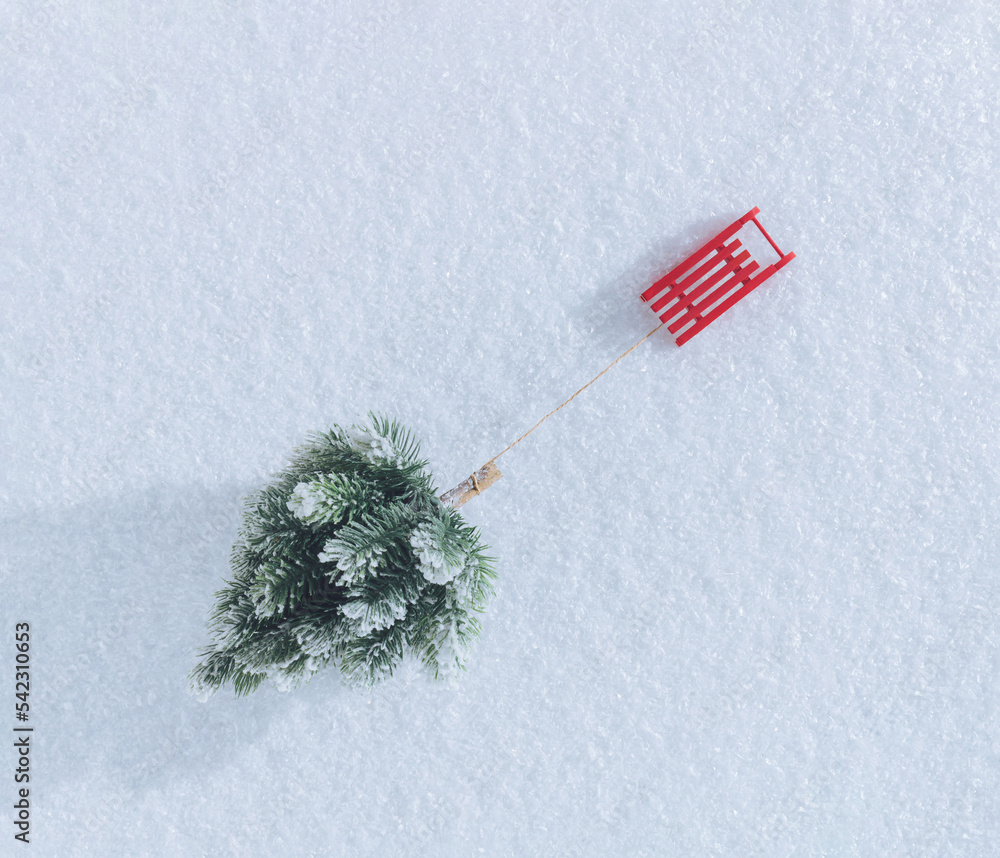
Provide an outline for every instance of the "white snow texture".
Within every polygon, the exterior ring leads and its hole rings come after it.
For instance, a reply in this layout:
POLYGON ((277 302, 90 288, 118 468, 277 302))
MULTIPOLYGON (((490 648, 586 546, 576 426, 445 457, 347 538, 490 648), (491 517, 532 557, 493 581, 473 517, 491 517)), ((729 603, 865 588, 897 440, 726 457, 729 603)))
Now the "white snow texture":
POLYGON ((108 856, 996 856, 1000 847, 1000 451, 1000 239, 1000 13, 994 0, 613 2, 609 0, 244 2, 10 0, 0 21, 0 197, 5 215, 0 247, 2 669, 7 730, 14 722, 14 623, 31 623, 31 848, 14 843, 13 748, 0 791, 3 855, 108 856), (483 634, 456 683, 433 681, 413 661, 375 690, 344 688, 333 670, 284 695, 268 686, 242 700, 225 691, 200 704, 186 689, 239 525, 242 497, 264 484, 309 433, 387 413, 415 432, 442 492, 459 483, 656 325, 638 294, 690 251, 755 205, 777 245, 798 258, 679 350, 663 330, 497 462, 506 476, 461 510, 498 558, 498 591, 482 618, 483 634))

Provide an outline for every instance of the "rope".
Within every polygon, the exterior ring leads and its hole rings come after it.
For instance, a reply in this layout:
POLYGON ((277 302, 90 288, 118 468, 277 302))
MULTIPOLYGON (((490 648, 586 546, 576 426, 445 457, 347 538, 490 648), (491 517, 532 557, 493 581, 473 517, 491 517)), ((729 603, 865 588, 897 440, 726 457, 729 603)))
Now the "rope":
POLYGON ((645 342, 664 326, 665 322, 655 328, 618 357, 601 372, 580 388, 561 404, 547 414, 530 429, 502 451, 487 462, 489 464, 494 462, 534 431, 546 420, 564 407, 611 369, 625 357, 645 342))

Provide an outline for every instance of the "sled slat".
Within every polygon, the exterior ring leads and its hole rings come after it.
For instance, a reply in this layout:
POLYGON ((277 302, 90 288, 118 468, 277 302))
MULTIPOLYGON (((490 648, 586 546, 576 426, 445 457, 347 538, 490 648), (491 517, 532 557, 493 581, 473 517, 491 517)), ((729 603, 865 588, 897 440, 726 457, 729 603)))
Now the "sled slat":
MULTIPOLYGON (((738 269, 749 259, 749 251, 744 251, 722 267, 696 289, 689 298, 687 312, 673 322, 668 328, 671 333, 675 333, 688 321, 696 315, 698 311, 693 310, 693 302, 698 297, 738 269)), ((661 315, 661 321, 666 321, 661 315)))
POLYGON ((755 208, 711 239, 670 271, 642 294, 642 301, 647 302, 665 288, 678 279, 683 273, 696 264, 731 237, 759 212, 759 209, 755 208))
POLYGON ((755 277, 748 281, 737 291, 709 312, 691 328, 678 336, 677 341, 678 346, 682 345, 733 306, 771 276, 776 269, 774 265, 766 267, 755 277))
POLYGON ((695 299, 701 296, 692 296, 692 302, 686 314, 675 322, 670 328, 671 332, 675 332, 701 315, 735 289, 749 280, 759 267, 757 261, 752 261, 746 266, 733 271, 732 275, 705 297, 695 303, 695 299))
MULTIPOLYGON (((754 261, 750 259, 749 264, 744 265, 749 259, 749 251, 744 251, 713 276, 707 279, 688 294, 689 309, 692 309, 696 301, 707 291, 715 286, 728 273, 732 274, 720 288, 723 292, 715 291, 721 295, 750 275, 760 266, 754 261)), ((708 302, 707 307, 715 302, 708 302)), ((695 313, 701 313, 699 308, 695 313)))
POLYGON ((673 285, 665 295, 655 301, 651 306, 652 312, 658 312, 673 300, 680 297, 683 303, 688 303, 683 296, 687 289, 707 274, 714 268, 721 263, 741 246, 739 240, 735 240, 729 244, 721 246, 715 254, 688 276, 673 285))

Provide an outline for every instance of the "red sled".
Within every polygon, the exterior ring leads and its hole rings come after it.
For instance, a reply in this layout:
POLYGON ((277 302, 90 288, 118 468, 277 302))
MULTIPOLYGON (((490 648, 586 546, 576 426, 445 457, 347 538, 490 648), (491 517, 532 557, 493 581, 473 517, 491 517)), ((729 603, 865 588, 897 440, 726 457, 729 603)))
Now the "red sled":
POLYGON ((651 307, 672 334, 677 334, 676 343, 680 347, 794 258, 795 254, 782 252, 756 219, 760 209, 755 207, 705 244, 644 292, 641 297, 644 302, 653 301, 651 307), (749 251, 741 248, 741 242, 733 236, 744 226, 752 220, 779 257, 778 261, 760 270, 759 262, 751 260, 749 251))

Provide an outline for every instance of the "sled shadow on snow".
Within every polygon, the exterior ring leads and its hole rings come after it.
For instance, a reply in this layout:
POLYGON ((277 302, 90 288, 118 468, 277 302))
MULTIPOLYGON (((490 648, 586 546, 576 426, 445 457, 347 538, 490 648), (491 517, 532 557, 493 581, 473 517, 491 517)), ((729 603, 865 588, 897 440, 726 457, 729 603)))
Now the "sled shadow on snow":
MULTIPOLYGON (((247 698, 238 698, 227 688, 202 703, 188 689, 188 674, 209 639, 207 623, 214 605, 214 594, 229 576, 229 552, 238 530, 243 498, 250 490, 231 486, 221 489, 176 487, 118 499, 97 501, 55 512, 4 518, 0 546, 9 562, 17 613, 10 621, 31 623, 31 717, 38 730, 38 784, 80 781, 110 789, 125 801, 170 779, 199 779, 206 773, 220 770, 287 713, 291 697, 265 686, 247 698)), ((298 699, 343 693, 337 672, 328 670, 294 693, 298 699)))

